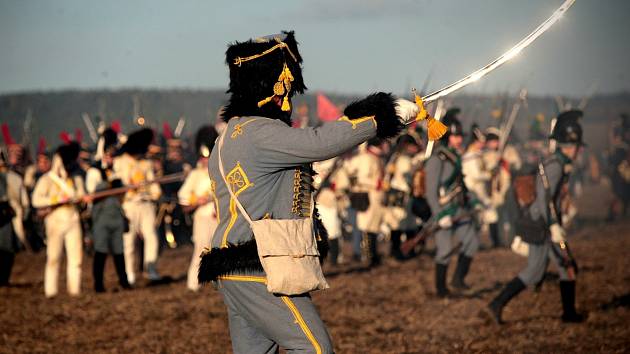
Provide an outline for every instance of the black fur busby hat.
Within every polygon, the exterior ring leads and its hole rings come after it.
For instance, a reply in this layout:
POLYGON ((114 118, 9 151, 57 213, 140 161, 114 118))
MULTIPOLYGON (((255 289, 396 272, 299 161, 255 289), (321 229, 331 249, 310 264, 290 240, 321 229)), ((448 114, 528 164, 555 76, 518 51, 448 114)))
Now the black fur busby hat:
POLYGON ((570 110, 562 113, 558 116, 550 138, 555 140, 560 144, 575 144, 584 145, 583 140, 583 131, 579 119, 583 116, 583 112, 579 110, 570 110))
POLYGON ((116 148, 118 144, 118 135, 115 130, 112 129, 112 128, 108 128, 103 131, 102 136, 103 137, 104 149, 105 151, 116 148))
POLYGON ((204 157, 209 157, 218 136, 218 134, 215 128, 209 125, 207 125, 200 128, 197 132, 195 142, 195 146, 196 152, 199 156, 204 157))
POLYGON ((302 94, 306 89, 302 75, 301 58, 293 31, 284 31, 279 34, 253 39, 243 42, 236 42, 230 45, 226 53, 226 62, 229 67, 230 75, 230 81, 227 93, 231 94, 229 101, 222 114, 222 119, 226 121, 235 116, 262 116, 275 119, 281 119, 289 124, 291 111, 290 98, 296 93, 302 94), (274 96, 283 101, 280 108, 274 101, 274 96))
POLYGON ((455 107, 448 110, 445 114, 441 121, 448 129, 442 141, 446 144, 448 143, 448 137, 451 135, 455 135, 464 136, 463 127, 460 121, 458 116, 461 111, 460 108, 455 107))
POLYGON ((150 145, 154 138, 154 133, 152 129, 147 128, 143 128, 132 133, 128 136, 127 140, 121 149, 121 153, 127 153, 131 155, 143 155, 147 153, 150 145))
POLYGON ((72 167, 76 162, 78 158, 81 151, 80 145, 76 142, 73 141, 66 144, 61 145, 56 149, 56 153, 60 156, 65 169, 69 172, 72 168, 72 167))

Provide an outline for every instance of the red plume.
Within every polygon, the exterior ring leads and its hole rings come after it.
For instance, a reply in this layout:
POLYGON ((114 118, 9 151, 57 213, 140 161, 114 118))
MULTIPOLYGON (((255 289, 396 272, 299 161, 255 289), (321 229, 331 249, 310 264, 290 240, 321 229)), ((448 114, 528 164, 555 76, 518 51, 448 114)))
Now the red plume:
POLYGON ((13 140, 9 130, 8 124, 4 123, 3 123, 1 128, 4 141, 7 146, 16 144, 15 143, 14 140, 13 140))
POLYGON ((121 125, 119 121, 117 120, 116 120, 112 122, 111 126, 112 130, 113 130, 118 134, 120 134, 121 130, 121 125))
POLYGON ((79 143, 80 144, 82 143, 83 135, 82 130, 80 128, 76 128, 75 131, 75 141, 79 143))
POLYGON ((163 135, 166 140, 170 140, 173 138, 173 134, 170 126, 168 122, 164 122, 163 125, 163 135))
POLYGON ((45 153, 47 147, 46 140, 42 137, 40 137, 38 145, 37 153, 40 154, 40 155, 45 153))
POLYGON ((71 143, 72 140, 70 136, 67 131, 62 131, 59 135, 60 139, 66 144, 67 144, 71 143))

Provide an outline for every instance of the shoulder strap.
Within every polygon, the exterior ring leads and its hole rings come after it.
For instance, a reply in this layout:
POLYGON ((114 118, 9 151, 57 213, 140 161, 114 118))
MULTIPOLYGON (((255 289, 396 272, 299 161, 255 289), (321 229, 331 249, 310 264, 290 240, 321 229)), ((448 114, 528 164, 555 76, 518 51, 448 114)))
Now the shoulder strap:
POLYGON ((545 196, 547 200, 547 209, 549 217, 548 220, 548 226, 552 225, 555 222, 560 220, 559 215, 557 211, 555 206, 554 201, 551 195, 551 187, 544 167, 544 163, 540 161, 539 166, 539 175, 541 176, 542 182, 545 192, 545 196))
POLYGON ((218 144, 218 157, 219 171, 231 197, 235 202, 240 211, 250 226, 252 225, 252 221, 249 215, 244 208, 231 188, 229 183, 228 183, 226 178, 223 164, 221 154, 222 149, 225 135, 226 135, 229 128, 226 126, 220 137, 218 144))

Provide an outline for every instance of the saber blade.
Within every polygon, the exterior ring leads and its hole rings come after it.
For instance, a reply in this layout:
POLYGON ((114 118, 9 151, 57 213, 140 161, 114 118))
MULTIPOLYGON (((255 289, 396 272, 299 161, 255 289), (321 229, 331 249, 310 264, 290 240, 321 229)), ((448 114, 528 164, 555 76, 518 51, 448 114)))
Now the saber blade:
POLYGON ((574 4, 575 0, 565 0, 563 4, 546 20, 527 36, 506 52, 485 66, 463 78, 428 95, 422 98, 423 102, 428 103, 460 89, 480 79, 516 56, 558 21, 569 8, 574 4))

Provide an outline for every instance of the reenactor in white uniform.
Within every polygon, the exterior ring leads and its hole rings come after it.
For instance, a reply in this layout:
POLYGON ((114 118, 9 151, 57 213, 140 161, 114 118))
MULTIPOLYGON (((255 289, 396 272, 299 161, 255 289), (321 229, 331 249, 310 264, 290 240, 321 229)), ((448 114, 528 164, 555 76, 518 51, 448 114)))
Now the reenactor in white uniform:
POLYGON ((60 146, 53 157, 51 170, 40 178, 35 186, 32 198, 33 207, 39 208, 42 213, 49 211, 45 217, 46 242, 47 246, 47 259, 45 271, 44 291, 47 297, 55 297, 58 292, 58 273, 64 246, 67 259, 67 290, 70 295, 79 295, 81 282, 82 244, 82 231, 79 211, 76 203, 83 200, 85 194, 83 182, 81 177, 72 173, 77 169, 77 160, 80 150, 79 144, 71 143, 60 146))
POLYGON ((314 186, 317 191, 315 196, 320 218, 328 234, 329 248, 328 258, 331 265, 337 265, 341 251, 342 222, 340 217, 341 209, 339 191, 349 187, 349 182, 345 171, 341 166, 344 162, 341 157, 313 163, 313 168, 317 174, 314 177, 314 186))
POLYGON ((390 256, 400 260, 404 258, 400 249, 401 241, 401 236, 404 234, 408 238, 414 236, 418 230, 419 225, 418 218, 412 211, 412 190, 413 176, 422 155, 418 154, 420 150, 420 144, 414 136, 408 134, 400 136, 396 144, 396 150, 386 168, 387 174, 385 178, 386 191, 385 192, 384 202, 386 209, 384 217, 384 221, 387 225, 390 231, 390 256))
POLYGON ((506 240, 502 238, 502 231, 511 233, 511 220, 518 216, 514 212, 508 208, 516 208, 515 202, 510 192, 512 181, 511 175, 512 171, 517 171, 521 169, 522 162, 518 152, 512 145, 506 145, 502 154, 499 150, 499 143, 500 131, 494 127, 489 127, 486 131, 486 149, 483 155, 483 163, 486 170, 491 177, 487 186, 492 210, 496 212, 496 218, 486 221, 489 225, 490 238, 494 247, 501 247, 506 240), (503 222, 502 230, 500 226, 503 222))
POLYGON ((211 180, 208 171, 208 160, 218 134, 214 128, 210 126, 201 127, 197 133, 196 140, 196 150, 199 156, 196 166, 189 174, 178 192, 178 196, 179 204, 183 206, 185 212, 193 212, 193 232, 192 239, 194 246, 192 257, 188 271, 187 282, 188 289, 195 291, 199 290, 198 275, 200 257, 204 249, 210 246, 214 232, 218 223, 218 214, 216 208, 216 197, 214 193, 216 186, 216 182, 211 180))
POLYGON ((366 149, 360 149, 358 154, 351 158, 348 163, 347 168, 351 181, 350 197, 353 208, 357 211, 357 227, 363 234, 363 239, 364 249, 367 253, 370 265, 373 266, 380 264, 380 258, 377 251, 378 234, 380 233, 385 210, 382 204, 383 197, 382 184, 384 173, 384 169, 382 159, 382 140, 376 138, 368 140, 366 149))
MULTIPOLYGON (((153 281, 161 279, 156 267, 159 249, 158 237, 155 228, 156 209, 155 202, 161 196, 161 190, 158 184, 153 183, 127 192, 123 204, 123 208, 129 221, 129 231, 123 235, 126 273, 130 284, 134 284, 136 280, 135 271, 135 243, 137 235, 141 235, 144 241, 144 266, 149 280, 153 281)), ((128 139, 121 149, 122 154, 114 159, 114 174, 126 185, 137 185, 146 183, 154 180, 154 173, 151 160, 144 158, 153 139, 153 131, 149 129, 142 129, 129 135, 128 139)))
POLYGON ((18 239, 22 244, 27 245, 25 235, 23 222, 29 206, 28 196, 21 177, 16 173, 8 169, 7 158, 4 152, 0 150, 0 286, 8 286, 15 255, 19 245, 17 243, 18 239))

